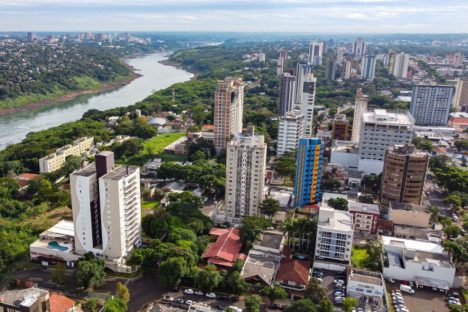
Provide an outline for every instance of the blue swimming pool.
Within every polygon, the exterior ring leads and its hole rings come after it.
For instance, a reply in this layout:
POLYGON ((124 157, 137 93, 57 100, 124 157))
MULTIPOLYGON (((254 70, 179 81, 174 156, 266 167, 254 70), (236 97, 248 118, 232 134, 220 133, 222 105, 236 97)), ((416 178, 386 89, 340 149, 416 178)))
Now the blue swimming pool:
POLYGON ((56 241, 52 241, 48 243, 48 247, 52 249, 55 249, 61 251, 66 251, 70 248, 68 247, 66 247, 61 245, 57 242, 56 241))

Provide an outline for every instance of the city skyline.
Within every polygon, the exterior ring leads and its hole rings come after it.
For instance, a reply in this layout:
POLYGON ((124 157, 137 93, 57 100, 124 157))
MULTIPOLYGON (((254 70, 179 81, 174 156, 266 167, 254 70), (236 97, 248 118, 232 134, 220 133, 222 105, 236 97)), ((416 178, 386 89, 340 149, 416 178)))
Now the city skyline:
POLYGON ((124 0, 118 3, 108 0, 86 0, 82 1, 70 0, 65 3, 57 0, 0 0, 0 30, 5 31, 217 31, 256 32, 356 33, 461 33, 468 28, 468 3, 462 0, 450 0, 443 3, 433 0, 428 1, 376 0, 321 0, 313 2, 302 0, 265 0, 260 3, 250 0, 223 1, 219 0, 176 0, 166 4, 159 1, 141 0, 132 1, 124 0))

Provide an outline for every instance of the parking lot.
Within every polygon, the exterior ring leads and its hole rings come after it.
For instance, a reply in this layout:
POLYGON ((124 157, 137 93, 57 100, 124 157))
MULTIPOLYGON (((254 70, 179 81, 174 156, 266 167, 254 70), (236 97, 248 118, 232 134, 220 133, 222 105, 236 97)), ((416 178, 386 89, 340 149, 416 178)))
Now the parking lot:
MULTIPOLYGON (((406 306, 410 312, 445 312, 449 311, 448 307, 445 301, 445 294, 431 289, 425 289, 417 288, 414 294, 410 294, 403 292, 401 292, 403 296, 406 306)), ((390 292, 393 290, 399 289, 400 284, 398 283, 392 284, 387 282, 387 291, 390 292)))

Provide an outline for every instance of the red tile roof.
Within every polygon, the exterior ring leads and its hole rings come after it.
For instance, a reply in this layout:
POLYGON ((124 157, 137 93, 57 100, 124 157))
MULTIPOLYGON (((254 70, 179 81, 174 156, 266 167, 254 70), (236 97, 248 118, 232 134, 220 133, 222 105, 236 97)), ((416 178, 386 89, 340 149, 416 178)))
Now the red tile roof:
POLYGON ((75 301, 69 298, 58 293, 52 292, 49 298, 50 306, 50 312, 66 312, 75 305, 75 301))
POLYGON ((233 228, 227 229, 223 229, 213 228, 209 234, 218 236, 216 242, 208 245, 205 251, 201 257, 211 263, 229 267, 232 266, 237 259, 244 259, 245 255, 241 254, 240 251, 242 247, 242 243, 240 242, 239 229, 233 228))
POLYGON ((18 184, 22 187, 27 185, 30 180, 33 180, 39 178, 39 174, 29 173, 23 173, 19 175, 15 178, 18 180, 18 184))
POLYGON ((277 273, 276 277, 276 281, 289 281, 294 282, 298 285, 307 285, 309 280, 309 270, 311 265, 311 261, 306 261, 290 259, 283 259, 281 262, 280 267, 277 273))
POLYGON ((460 117, 451 117, 450 120, 451 123, 460 124, 468 124, 468 118, 460 117))

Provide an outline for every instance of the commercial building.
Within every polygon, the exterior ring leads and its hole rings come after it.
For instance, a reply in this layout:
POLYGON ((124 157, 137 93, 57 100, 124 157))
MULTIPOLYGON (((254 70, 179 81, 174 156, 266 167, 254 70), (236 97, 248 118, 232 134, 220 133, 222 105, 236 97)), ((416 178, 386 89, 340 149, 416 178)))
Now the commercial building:
POLYGON ((294 105, 296 89, 296 77, 289 73, 285 73, 281 75, 280 81, 279 108, 279 115, 284 116, 293 109, 294 105))
POLYGON ((365 42, 363 38, 359 36, 353 44, 352 48, 352 52, 355 57, 359 58, 365 55, 367 51, 367 47, 365 42))
POLYGON ((397 280, 414 281, 417 286, 421 286, 446 290, 452 287, 455 275, 455 267, 450 258, 441 245, 431 242, 419 240, 412 240, 386 236, 382 236, 384 252, 383 263, 383 274, 384 278, 391 278, 397 280))
POLYGON ((402 145, 412 142, 414 119, 409 113, 392 113, 381 109, 377 109, 372 112, 367 112, 362 114, 361 122, 360 141, 360 151, 359 170, 367 174, 373 173, 378 174, 382 172, 385 153, 387 147, 395 145, 402 145))
POLYGON ((417 85, 413 86, 413 93, 410 107, 410 111, 415 120, 415 124, 419 125, 442 126, 447 124, 452 104, 452 98, 454 94, 454 88, 450 86, 417 85))
POLYGON ((324 47, 324 43, 322 42, 311 42, 309 46, 309 50, 308 61, 309 64, 316 66, 322 65, 323 51, 324 47))
POLYGON ((348 210, 351 214, 353 218, 354 227, 355 233, 360 234, 377 234, 378 228, 378 221, 380 217, 380 210, 378 205, 358 202, 354 201, 348 201, 348 210))
POLYGON ((468 112, 468 80, 467 76, 462 78, 457 78, 457 81, 455 94, 453 106, 457 111, 468 112))
POLYGON ((349 141, 342 141, 334 140, 331 150, 330 164, 337 164, 348 170, 351 169, 357 170, 359 166, 359 146, 357 143, 349 141))
POLYGON ((141 228, 140 177, 139 167, 127 166, 114 167, 114 156, 112 152, 102 152, 96 155, 96 162, 80 170, 76 171, 70 175, 70 181, 74 228, 75 252, 80 255, 90 252, 106 261, 106 265, 114 271, 128 271, 132 269, 124 262, 136 246, 141 245, 141 228))
POLYGON ((368 55, 363 58, 361 68, 361 78, 368 80, 374 80, 375 76, 376 58, 374 55, 368 55))
POLYGON ((230 222, 236 222, 244 216, 259 215, 259 208, 264 198, 264 187, 266 160, 266 151, 267 147, 264 141, 264 136, 260 135, 246 134, 237 134, 232 141, 228 144, 226 166, 226 189, 225 194, 226 216, 230 222))
POLYGON ((354 231, 352 215, 348 212, 326 207, 320 207, 317 228, 317 235, 314 260, 314 268, 319 268, 337 271, 344 271, 350 263, 352 246, 354 231))
POLYGON ((367 110, 368 103, 368 99, 367 95, 364 95, 361 88, 357 88, 356 92, 354 112, 353 118, 353 122, 352 135, 351 140, 354 142, 358 143, 360 140, 360 134, 361 128, 362 116, 367 110))
POLYGON ((225 79, 218 82, 214 97, 214 142, 215 148, 218 153, 226 149, 227 144, 233 135, 242 132, 243 105, 244 93, 244 85, 242 78, 234 77, 226 77, 225 79))
POLYGON ((76 140, 71 144, 66 145, 56 150, 56 152, 44 157, 39 159, 39 163, 40 173, 48 173, 53 172, 61 168, 65 164, 67 156, 80 156, 84 155, 93 147, 94 141, 94 137, 83 137, 76 140))
POLYGON ((297 152, 296 165, 296 171, 294 187, 294 207, 303 207, 310 204, 314 204, 321 201, 320 185, 322 169, 322 162, 324 147, 320 139, 314 138, 300 138, 297 152))
POLYGON ((298 111, 291 111, 284 116, 279 119, 277 151, 277 155, 278 157, 282 156, 285 152, 291 152, 295 150, 298 146, 299 138, 303 137, 303 115, 298 111))
POLYGON ((297 86, 302 89, 300 102, 299 109, 304 117, 303 122, 303 133, 305 137, 311 137, 313 133, 313 121, 315 101, 316 85, 316 79, 311 72, 305 74, 303 82, 301 86, 297 86))
POLYGON ((397 78, 406 78, 407 76, 409 64, 409 58, 410 60, 409 54, 407 54, 403 52, 394 55, 394 59, 391 64, 392 64, 392 68, 390 69, 390 73, 397 78))
POLYGON ((0 311, 11 312, 51 312, 49 291, 39 288, 33 287, 27 289, 7 291, 0 293, 0 311))
POLYGON ((376 272, 358 269, 349 267, 347 274, 347 287, 346 291, 348 296, 358 299, 368 299, 370 303, 375 304, 379 306, 382 304, 382 299, 385 295, 385 283, 382 275, 380 272, 376 272))
POLYGON ((401 203, 405 203, 420 204, 422 197, 426 173, 429 159, 429 154, 416 150, 414 145, 410 144, 404 145, 396 145, 387 149, 385 153, 384 164, 381 186, 381 204, 384 211, 386 211, 390 203, 394 202, 401 203))
POLYGON ((389 218, 393 223, 393 235, 400 238, 415 239, 430 240, 429 234, 431 231, 430 214, 423 211, 412 210, 396 209, 392 209, 389 214, 389 218))
POLYGON ((344 114, 337 114, 334 118, 332 124, 332 139, 335 140, 343 140, 345 141, 349 139, 349 134, 350 126, 349 122, 344 114))
POLYGON ((336 68, 337 63, 336 60, 331 57, 329 57, 327 61, 325 76, 325 79, 330 80, 335 80, 336 68))

